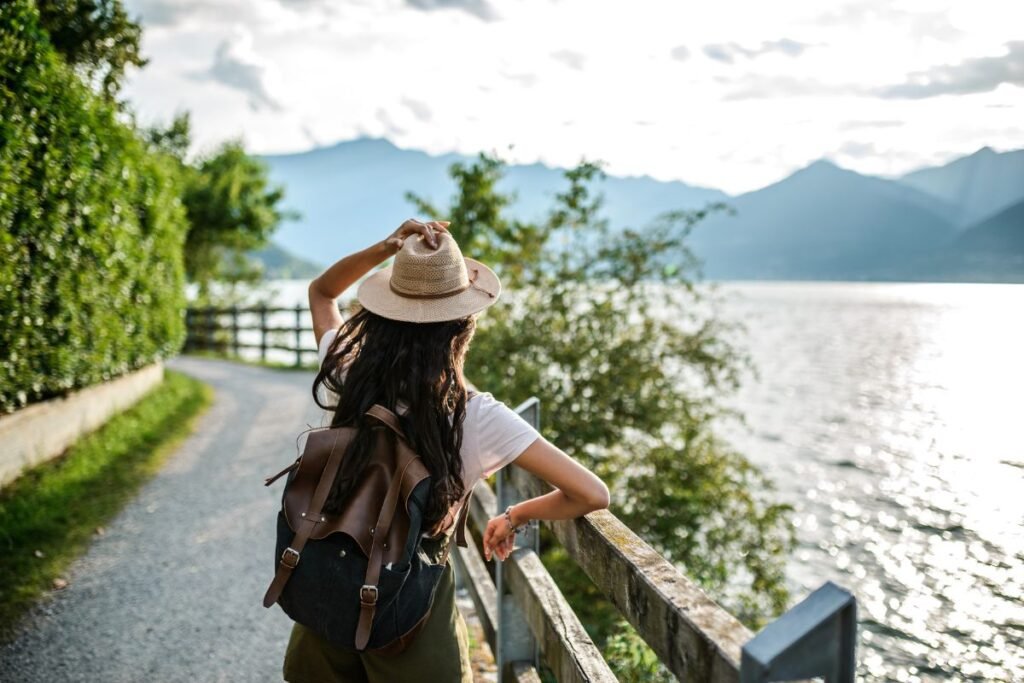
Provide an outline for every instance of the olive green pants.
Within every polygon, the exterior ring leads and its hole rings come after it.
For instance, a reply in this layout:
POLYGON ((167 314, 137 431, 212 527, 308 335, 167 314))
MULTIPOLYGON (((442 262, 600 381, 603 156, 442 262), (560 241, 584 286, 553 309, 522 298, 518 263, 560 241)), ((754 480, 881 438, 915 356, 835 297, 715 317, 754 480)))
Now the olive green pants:
POLYGON ((283 669, 284 680, 293 683, 396 683, 428 681, 435 683, 473 683, 467 626, 455 603, 455 585, 453 560, 450 556, 436 590, 433 606, 425 624, 409 646, 400 655, 388 657, 372 653, 361 653, 337 648, 300 624, 294 624, 286 651, 283 669))

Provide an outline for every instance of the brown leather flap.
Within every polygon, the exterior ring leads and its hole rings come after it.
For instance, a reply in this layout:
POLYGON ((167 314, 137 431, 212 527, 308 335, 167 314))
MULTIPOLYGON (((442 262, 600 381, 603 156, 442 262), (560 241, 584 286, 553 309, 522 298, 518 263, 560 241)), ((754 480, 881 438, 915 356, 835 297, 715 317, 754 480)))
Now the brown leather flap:
MULTIPOLYGON (((373 538, 371 530, 376 523, 388 489, 394 477, 401 477, 399 510, 394 518, 385 543, 383 562, 399 561, 409 532, 408 499, 412 491, 429 473, 422 461, 390 428, 382 427, 375 430, 374 452, 362 475, 360 484, 340 514, 320 514, 314 521, 318 522, 309 538, 321 539, 332 533, 343 532, 354 539, 366 555, 370 554, 373 538)), ((295 531, 303 513, 311 516, 313 512, 308 509, 318 482, 333 448, 342 449, 342 454, 356 434, 355 427, 338 427, 310 433, 295 476, 285 493, 284 512, 290 528, 295 531)))

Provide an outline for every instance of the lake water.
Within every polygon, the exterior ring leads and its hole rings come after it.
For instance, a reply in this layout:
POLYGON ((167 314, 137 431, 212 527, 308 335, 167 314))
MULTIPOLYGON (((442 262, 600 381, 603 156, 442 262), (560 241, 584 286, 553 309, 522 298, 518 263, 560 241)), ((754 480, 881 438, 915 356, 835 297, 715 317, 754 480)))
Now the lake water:
POLYGON ((746 324, 745 344, 760 371, 760 379, 746 382, 734 403, 747 415, 748 429, 729 435, 737 447, 772 477, 782 498, 796 506, 799 545, 788 572, 798 599, 828 578, 856 592, 862 627, 859 658, 863 678, 907 681, 948 679, 1024 681, 1024 440, 1024 285, 760 283, 725 285, 723 315, 746 324))
MULTIPOLYGON (((854 591, 859 601, 861 629, 858 654, 861 677, 868 680, 926 681, 937 680, 1024 681, 1024 310, 1024 286, 954 284, 728 283, 722 285, 721 316, 744 323, 748 331, 737 339, 751 355, 760 374, 747 380, 731 402, 747 416, 747 427, 730 426, 725 436, 773 479, 781 499, 794 505, 799 544, 787 570, 795 601, 829 579, 854 591)), ((278 282, 275 300, 284 305, 305 304, 305 282, 278 282)))

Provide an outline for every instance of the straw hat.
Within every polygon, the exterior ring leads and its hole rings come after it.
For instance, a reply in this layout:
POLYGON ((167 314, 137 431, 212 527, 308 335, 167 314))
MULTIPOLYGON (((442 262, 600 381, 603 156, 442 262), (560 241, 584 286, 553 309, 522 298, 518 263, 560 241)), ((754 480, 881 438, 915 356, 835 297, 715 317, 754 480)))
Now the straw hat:
POLYGON ((418 323, 437 322, 462 318, 483 310, 497 301, 501 288, 500 281, 492 269, 476 260, 464 257, 454 238, 445 232, 437 232, 437 248, 432 248, 422 235, 414 235, 405 239, 402 247, 396 254, 392 265, 373 273, 362 282, 357 291, 357 299, 365 308, 385 318, 418 323))

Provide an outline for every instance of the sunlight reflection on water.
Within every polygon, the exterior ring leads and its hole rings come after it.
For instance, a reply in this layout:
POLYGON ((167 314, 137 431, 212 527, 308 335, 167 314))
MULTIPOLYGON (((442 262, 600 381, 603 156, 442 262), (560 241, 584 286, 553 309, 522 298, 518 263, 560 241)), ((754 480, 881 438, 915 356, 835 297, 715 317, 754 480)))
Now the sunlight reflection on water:
POLYGON ((782 497, 796 506, 799 546, 788 570, 796 600, 828 578, 855 591, 860 601, 862 630, 860 660, 863 678, 912 681, 954 678, 974 680, 1024 680, 1024 448, 1020 436, 1024 390, 1024 286, 953 284, 733 283, 724 285, 723 315, 746 324, 745 344, 760 371, 760 379, 746 381, 734 404, 747 415, 748 429, 732 428, 728 437, 775 480, 782 497))

